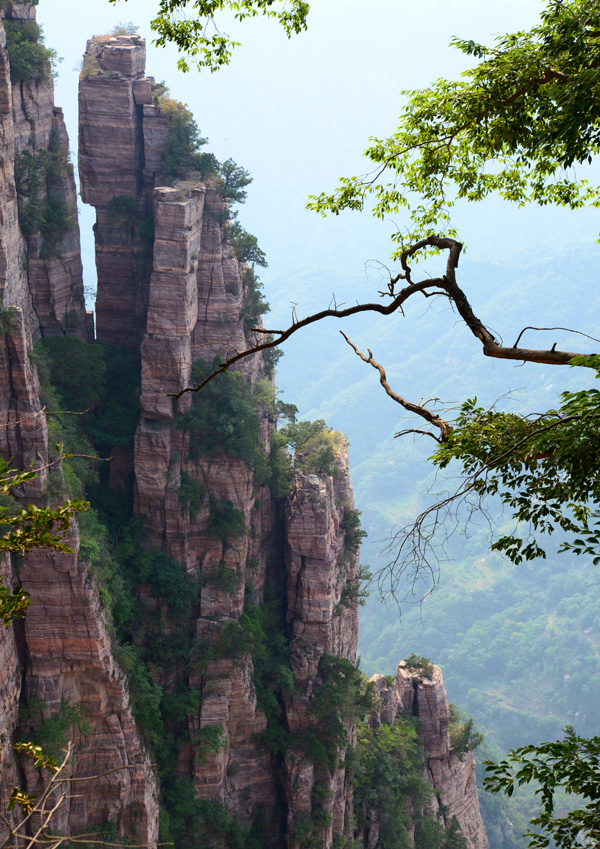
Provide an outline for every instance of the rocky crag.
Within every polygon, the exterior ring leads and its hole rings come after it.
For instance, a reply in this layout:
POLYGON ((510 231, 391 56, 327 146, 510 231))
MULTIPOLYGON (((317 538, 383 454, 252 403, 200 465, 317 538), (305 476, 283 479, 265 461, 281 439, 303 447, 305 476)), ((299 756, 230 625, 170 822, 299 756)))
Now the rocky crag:
MULTIPOLYGON (((278 409, 270 363, 256 355, 204 395, 180 394, 208 364, 246 345, 258 302, 255 276, 233 241, 229 206, 219 174, 187 167, 166 174, 166 152, 182 114, 145 73, 145 43, 136 36, 102 36, 88 41, 81 77, 79 166, 82 198, 94 206, 97 269, 96 339, 103 351, 124 351, 136 361, 139 411, 135 433, 110 442, 110 468, 100 470, 107 500, 132 517, 97 531, 96 549, 112 536, 116 574, 99 571, 93 549, 73 522, 69 554, 41 550, 0 565, 4 584, 21 582, 33 599, 24 622, 0 634, 0 727, 13 742, 59 726, 75 743, 70 775, 89 778, 112 769, 61 808, 55 827, 69 833, 100 824, 152 846, 160 839, 174 838, 178 846, 287 846, 292 849, 349 845, 354 836, 351 752, 356 741, 356 699, 362 684, 355 668, 359 585, 357 523, 344 441, 326 432, 319 437, 331 458, 321 465, 297 454, 295 471, 276 436, 278 409)), ((28 356, 35 341, 74 336, 82 351, 95 337, 84 307, 72 166, 60 110, 53 105, 51 74, 13 75, 3 29, 0 33, 0 145, 0 284, 3 300, 1 336, 0 454, 40 473, 19 496, 34 504, 60 503, 68 489, 50 446, 38 375, 28 356), (63 214, 50 230, 37 213, 49 201, 63 214)), ((441 822, 456 815, 470 849, 486 849, 469 758, 459 761, 448 745, 446 696, 438 673, 430 684, 399 668, 394 689, 377 682, 382 721, 391 722, 399 712, 419 716, 429 779, 443 800, 430 813, 441 822)), ((16 763, 9 746, 0 751, 2 798, 17 784, 35 792, 41 779, 32 767, 16 763)), ((7 30, 35 24, 35 6, 14 3, 3 10, 7 30)), ((364 846, 377 849, 378 831, 371 827, 364 846)))
MULTIPOLYGON (((380 703, 371 715, 369 723, 372 728, 394 723, 398 716, 413 716, 419 719, 419 732, 423 745, 426 775, 435 792, 427 808, 433 817, 447 827, 455 816, 458 821, 468 849, 487 849, 487 839, 478 804, 475 777, 475 761, 471 751, 459 755, 453 751, 450 741, 449 728, 450 719, 448 701, 440 668, 434 665, 431 677, 426 677, 420 670, 407 668, 407 663, 403 661, 398 664, 394 683, 379 673, 372 678, 378 694, 380 703)), ((374 829, 377 834, 377 818, 375 814, 374 829)), ((377 845, 371 834, 369 844, 377 845)))
MULTIPOLYGON (((60 108, 53 106, 53 81, 45 54, 34 74, 11 73, 9 36, 24 33, 31 44, 38 42, 34 6, 15 3, 4 6, 0 28, 1 117, 0 236, 0 287, 2 302, 0 421, 0 453, 19 468, 38 468, 38 478, 26 485, 20 494, 29 504, 57 503, 57 494, 48 487, 52 453, 48 447, 48 426, 40 401, 37 374, 28 357, 33 342, 41 338, 68 335, 84 340, 90 335, 85 313, 73 167, 68 161, 68 140, 60 108), (61 214, 53 222, 48 207, 61 214)), ((2 571, 8 585, 18 580, 34 599, 23 625, 2 634, 2 720, 5 737, 14 740, 21 724, 25 735, 29 729, 25 707, 35 708, 38 724, 61 711, 63 705, 77 703, 85 710, 87 730, 85 738, 74 731, 78 759, 69 767, 81 776, 98 774, 123 766, 123 770, 98 781, 95 793, 64 802, 55 825, 73 833, 92 823, 111 821, 121 830, 139 834, 146 841, 156 840, 157 791, 149 761, 134 722, 125 676, 115 661, 104 615, 86 563, 78 559, 79 537, 75 522, 69 539, 73 554, 37 550, 10 565, 5 559, 2 571)), ((9 747, 3 748, 2 794, 16 784, 17 771, 9 747)), ((30 792, 38 787, 40 777, 23 763, 19 776, 30 792)))

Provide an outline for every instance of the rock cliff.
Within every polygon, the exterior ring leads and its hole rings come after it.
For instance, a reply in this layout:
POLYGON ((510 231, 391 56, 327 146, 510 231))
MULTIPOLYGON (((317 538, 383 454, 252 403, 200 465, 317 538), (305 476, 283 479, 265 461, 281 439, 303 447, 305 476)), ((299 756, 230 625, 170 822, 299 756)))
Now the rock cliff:
MULTIPOLYGON (((39 384, 29 354, 33 340, 66 334, 83 339, 87 337, 73 170, 68 160, 68 140, 60 108, 53 104, 53 82, 48 68, 38 76, 11 80, 10 42, 0 22, 1 125, 0 228, 0 292, 2 299, 0 406, 0 454, 18 467, 39 469, 37 479, 25 485, 19 496, 30 504, 56 504, 63 493, 60 468, 48 446, 48 427, 39 397, 39 384), (49 204, 65 213, 54 230, 45 223, 36 226, 35 213, 49 204), (53 468, 54 484, 50 489, 48 463, 53 468)), ((136 833, 145 841, 156 841, 157 794, 153 774, 133 719, 126 678, 114 659, 105 618, 87 562, 78 557, 79 537, 75 522, 69 540, 74 553, 64 554, 40 549, 10 563, 4 556, 2 566, 4 586, 19 582, 33 597, 25 621, 1 635, 2 670, 0 712, 3 733, 13 742, 19 734, 27 737, 34 719, 37 725, 60 713, 63 705, 77 703, 85 708, 87 731, 84 737, 71 728, 78 754, 70 769, 75 776, 90 776, 120 767, 124 769, 96 782, 95 792, 66 802, 55 825, 74 832, 90 825, 113 821, 120 832, 136 833)), ((30 792, 40 784, 37 772, 22 764, 19 779, 11 766, 11 749, 2 747, 2 790, 18 783, 30 792)), ((35 25, 35 6, 12 3, 1 12, 7 29, 35 25)))
MULTIPOLYGON (((277 435, 278 407, 270 364, 260 356, 245 359, 240 371, 214 380, 202 394, 181 393, 215 362, 243 346, 257 321, 258 285, 248 259, 234 244, 234 227, 219 172, 192 150, 194 167, 167 167, 167 155, 174 131, 195 132, 188 113, 145 76, 145 43, 136 36, 95 36, 87 44, 80 81, 79 168, 83 201, 96 207, 97 342, 93 347, 84 310, 73 176, 61 111, 53 105, 52 80, 48 72, 11 79, 10 46, 0 31, 0 286, 3 302, 0 342, 0 455, 39 473, 18 496, 33 504, 57 504, 85 483, 92 495, 92 519, 71 525, 69 554, 41 549, 0 565, 3 584, 21 583, 34 599, 23 622, 0 634, 0 728, 12 740, 48 737, 49 727, 72 739, 77 752, 68 773, 79 778, 101 775, 60 808, 55 827, 67 833, 102 824, 152 847, 160 837, 182 846, 262 846, 330 849, 350 844, 354 837, 352 761, 365 684, 356 668, 360 539, 343 438, 321 433, 330 460, 313 466, 298 451, 293 465, 277 435), (118 375, 110 391, 64 433, 111 458, 109 466, 92 460, 60 470, 40 396, 53 389, 50 338, 68 335, 80 340, 70 354, 84 370, 90 350, 118 375), (54 230, 35 225, 37 211, 49 202, 63 213, 54 230), (28 354, 40 339, 43 387, 28 354), (136 390, 123 394, 120 366, 136 390)), ((429 779, 443 800, 430 811, 442 824, 457 816, 470 849, 485 849, 469 756, 461 762, 448 747, 448 706, 440 674, 429 683, 400 668, 394 689, 376 682, 381 707, 371 723, 392 722, 398 712, 419 716, 429 779)), ((16 783, 36 793, 42 780, 31 765, 18 765, 7 745, 0 752, 2 798, 16 783)), ((3 11, 7 29, 35 23, 35 6, 13 3, 3 11)), ((368 849, 379 844, 372 828, 368 849)))
POLYGON ((419 732, 423 745, 427 776, 435 792, 429 806, 432 814, 446 826, 450 826, 453 816, 457 818, 468 849, 487 849, 488 841, 479 808, 475 779, 475 763, 472 751, 457 755, 451 747, 449 731, 449 707, 441 670, 435 665, 430 679, 420 671, 408 668, 403 660, 398 666, 394 683, 390 684, 384 675, 376 675, 371 679, 374 683, 381 703, 371 716, 370 725, 375 729, 383 723, 392 724, 399 715, 418 717, 419 723, 419 732))

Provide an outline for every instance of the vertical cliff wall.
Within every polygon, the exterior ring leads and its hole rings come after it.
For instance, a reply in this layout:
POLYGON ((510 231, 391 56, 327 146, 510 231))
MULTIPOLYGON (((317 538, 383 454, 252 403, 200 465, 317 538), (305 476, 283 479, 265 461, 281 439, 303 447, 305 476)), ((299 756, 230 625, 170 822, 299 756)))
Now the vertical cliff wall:
MULTIPOLYGON (((38 477, 16 492, 18 499, 39 505, 60 503, 66 495, 56 454, 49 450, 47 422, 40 403, 38 377, 29 357, 32 342, 43 337, 66 335, 87 338, 73 168, 68 160, 68 141, 61 110, 53 103, 53 82, 47 62, 29 73, 27 68, 11 73, 11 34, 24 32, 32 44, 37 42, 34 5, 13 3, 3 8, 0 29, 0 296, 3 300, 0 339, 0 454, 19 468, 38 469, 38 477), (54 475, 53 489, 48 488, 49 463, 54 475)), ((40 549, 22 558, 2 559, 2 582, 9 587, 17 581, 33 596, 25 621, 1 635, 2 693, 0 704, 2 731, 10 741, 30 735, 33 716, 37 725, 59 714, 64 704, 77 703, 85 709, 87 730, 85 736, 71 728, 77 755, 70 767, 70 775, 90 776, 121 767, 125 768, 95 782, 94 792, 65 802, 54 825, 74 832, 92 824, 114 822, 118 833, 135 833, 146 843, 156 839, 157 801, 153 774, 133 720, 125 676, 114 660, 104 615, 86 562, 78 558, 79 538, 75 522, 68 541, 74 552, 68 555, 40 549)), ((40 776, 24 763, 18 776, 11 765, 11 749, 2 747, 2 792, 18 783, 27 792, 37 792, 40 776)))
MULTIPOLYGON (((85 338, 85 312, 73 167, 68 160, 68 139, 61 109, 53 103, 53 80, 49 69, 28 78, 22 68, 12 81, 6 30, 0 20, 0 211, 0 294, 4 307, 14 306, 23 307, 29 337, 66 333, 85 338), (48 212, 50 207, 61 215, 54 219, 48 212)), ((35 27, 35 7, 14 2, 0 12, 10 36, 18 27, 35 27)))

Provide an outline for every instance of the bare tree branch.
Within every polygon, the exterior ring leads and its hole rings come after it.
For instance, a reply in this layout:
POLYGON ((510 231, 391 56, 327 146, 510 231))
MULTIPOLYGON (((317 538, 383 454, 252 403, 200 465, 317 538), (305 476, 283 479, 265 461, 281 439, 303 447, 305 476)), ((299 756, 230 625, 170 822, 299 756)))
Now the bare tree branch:
POLYGON ((198 392, 219 374, 223 373, 244 358, 282 344, 299 330, 327 318, 342 319, 365 312, 373 312, 383 315, 389 315, 402 310, 402 305, 417 292, 427 297, 443 294, 453 302, 459 314, 472 333, 481 343, 484 356, 502 359, 556 365, 567 365, 575 356, 591 356, 582 353, 556 350, 554 345, 551 349, 533 349, 503 346, 475 314, 467 297, 456 281, 456 272, 463 244, 451 238, 432 235, 407 248, 401 255, 402 272, 390 279, 387 292, 379 293, 392 299, 387 305, 376 303, 364 303, 341 309, 326 309, 298 320, 294 307, 291 326, 284 330, 273 330, 257 327, 251 329, 254 334, 261 334, 268 337, 264 342, 258 342, 259 336, 254 336, 257 343, 237 352, 194 386, 187 387, 168 396, 178 398, 188 392, 198 392), (423 248, 433 248, 448 252, 445 274, 441 277, 412 282, 412 271, 408 261, 423 248), (396 286, 402 280, 408 284, 397 292, 396 286))
MULTIPOLYGON (((51 834, 53 819, 67 798, 77 798, 60 790, 61 785, 74 782, 95 780, 114 772, 130 769, 147 768, 153 764, 128 764, 93 775, 79 778, 65 777, 61 774, 72 756, 74 746, 69 742, 62 762, 57 766, 51 767, 52 773, 47 785, 39 798, 29 797, 34 801, 31 810, 16 825, 12 825, 4 815, 0 813, 0 818, 9 832, 8 837, 0 845, 0 849, 7 849, 10 843, 15 849, 40 849, 44 847, 51 849, 58 849, 64 842, 107 847, 111 849, 122 849, 132 844, 126 839, 122 843, 91 839, 100 833, 95 832, 74 836, 51 834), (37 821, 37 825, 31 830, 32 821, 37 821), (57 799, 55 793, 59 794, 57 799)), ((156 847, 169 846, 174 844, 164 843, 135 843, 136 849, 148 849, 156 847)))
POLYGON ((371 350, 368 348, 368 357, 363 354, 354 344, 343 331, 339 331, 349 345, 354 351, 365 363, 369 364, 378 371, 379 375, 380 383, 389 397, 408 411, 416 414, 420 416, 430 424, 438 428, 440 432, 439 438, 432 433, 424 431, 411 431, 414 432, 425 433, 439 442, 445 441, 452 428, 449 423, 442 419, 435 413, 429 410, 424 406, 410 402, 398 395, 390 386, 387 380, 386 373, 382 365, 376 362, 373 357, 371 350))
POLYGON ((517 347, 520 340, 523 335, 527 330, 548 331, 560 330, 577 334, 596 342, 600 342, 600 340, 587 334, 575 329, 563 327, 542 327, 526 326, 521 331, 513 347, 517 347))

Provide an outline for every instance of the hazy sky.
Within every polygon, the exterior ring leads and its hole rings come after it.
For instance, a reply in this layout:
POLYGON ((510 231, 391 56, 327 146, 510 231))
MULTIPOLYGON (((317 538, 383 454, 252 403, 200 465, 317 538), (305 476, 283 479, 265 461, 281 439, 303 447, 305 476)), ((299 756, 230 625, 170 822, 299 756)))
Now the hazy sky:
MULTIPOLYGON (((189 105, 217 158, 232 157, 255 176, 241 220, 257 236, 271 264, 263 279, 301 265, 331 266, 349 273, 361 273, 366 258, 387 259, 391 226, 354 213, 327 220, 305 210, 306 195, 334 187, 338 177, 363 172, 361 154, 370 136, 392 132, 402 104, 401 89, 425 86, 438 76, 457 76, 464 67, 465 57, 447 46, 453 35, 490 41, 494 34, 533 25, 543 4, 535 0, 422 0, 418 4, 397 0, 313 0, 308 32, 288 41, 275 22, 258 20, 226 28, 245 44, 235 52, 232 65, 215 74, 177 71, 175 49, 152 49, 149 22, 156 3, 152 0, 85 0, 41 0, 38 13, 48 43, 64 58, 57 86, 57 103, 65 107, 73 151, 76 147, 78 69, 88 36, 109 31, 119 21, 134 21, 149 43, 147 73, 167 82, 174 96, 189 105)), ((568 243, 593 244, 597 233, 597 214, 531 209, 519 211, 491 201, 484 209, 476 206, 458 215, 462 237, 469 245, 471 256, 497 258, 535 242, 556 251, 568 243)), ((91 257, 91 214, 82 213, 84 252, 91 257)))

